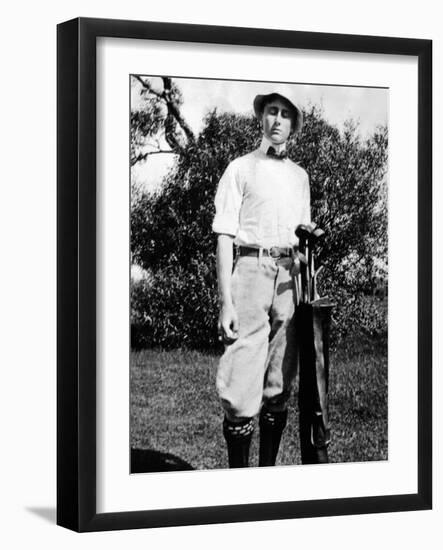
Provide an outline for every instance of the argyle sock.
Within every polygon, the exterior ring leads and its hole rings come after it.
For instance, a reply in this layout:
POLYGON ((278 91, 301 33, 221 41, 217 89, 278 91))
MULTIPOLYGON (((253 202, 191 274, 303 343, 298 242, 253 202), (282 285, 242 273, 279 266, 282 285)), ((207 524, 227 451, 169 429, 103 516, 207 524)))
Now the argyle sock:
POLYGON ((231 422, 225 416, 223 423, 223 432, 227 445, 229 465, 230 468, 235 468, 248 467, 250 443, 254 429, 253 419, 249 418, 237 423, 238 422, 231 422))

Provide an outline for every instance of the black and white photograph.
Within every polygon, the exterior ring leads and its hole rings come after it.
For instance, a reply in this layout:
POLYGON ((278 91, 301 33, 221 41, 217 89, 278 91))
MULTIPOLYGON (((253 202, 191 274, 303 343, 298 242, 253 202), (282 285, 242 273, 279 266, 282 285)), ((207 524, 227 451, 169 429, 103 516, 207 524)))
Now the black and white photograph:
POLYGON ((278 82, 193 78, 132 73, 129 78, 130 302, 130 473, 140 473, 388 461, 388 294, 389 88, 348 86, 290 81, 278 82))
POLYGON ((443 463, 442 339, 443 321, 443 215, 443 124, 443 33, 440 4, 429 0, 404 6, 377 0, 360 6, 350 0, 265 4, 254 1, 85 2, 25 2, 5 4, 3 29, 2 144, 2 357, 2 548, 15 550, 42 545, 47 550, 146 548, 158 550, 269 550, 278 546, 328 550, 435 549, 442 538, 443 490, 439 466, 443 463))

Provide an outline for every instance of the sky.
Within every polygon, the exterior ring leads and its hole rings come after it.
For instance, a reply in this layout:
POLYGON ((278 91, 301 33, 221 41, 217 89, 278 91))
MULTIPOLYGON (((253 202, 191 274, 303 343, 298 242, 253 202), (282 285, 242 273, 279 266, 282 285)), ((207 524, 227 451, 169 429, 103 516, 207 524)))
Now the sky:
MULTIPOLYGON (((218 111, 253 115, 252 101, 256 95, 270 93, 277 89, 291 98, 301 107, 307 108, 311 105, 318 105, 322 107, 324 115, 327 121, 341 129, 346 120, 352 119, 359 123, 359 131, 362 138, 369 137, 378 125, 388 125, 388 105, 389 93, 388 89, 341 86, 331 86, 319 84, 281 84, 256 82, 184 78, 173 78, 183 94, 182 114, 197 135, 202 128, 204 116, 215 107, 218 111)), ((160 183, 162 178, 173 164, 174 155, 160 154, 149 157, 146 163, 136 165, 132 173, 146 189, 155 189, 160 183)), ((140 85, 138 84, 132 88, 131 99, 131 107, 136 109, 140 102, 140 85)), ((149 79, 155 89, 162 91, 162 82, 160 77, 143 77, 149 79)))

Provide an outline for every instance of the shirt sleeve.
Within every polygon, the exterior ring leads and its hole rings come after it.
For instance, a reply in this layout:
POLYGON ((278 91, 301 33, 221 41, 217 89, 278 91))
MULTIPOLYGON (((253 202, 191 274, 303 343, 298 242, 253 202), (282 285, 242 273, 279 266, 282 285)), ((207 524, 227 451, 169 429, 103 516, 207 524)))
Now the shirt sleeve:
POLYGON ((303 188, 303 204, 302 208, 301 221, 300 223, 306 225, 310 224, 311 220, 310 194, 310 189, 309 176, 305 171, 305 176, 303 188))
POLYGON ((215 198, 215 215, 212 226, 212 230, 217 233, 221 233, 236 236, 238 230, 239 224, 240 209, 242 204, 243 192, 234 161, 234 163, 230 163, 227 167, 219 182, 215 198))

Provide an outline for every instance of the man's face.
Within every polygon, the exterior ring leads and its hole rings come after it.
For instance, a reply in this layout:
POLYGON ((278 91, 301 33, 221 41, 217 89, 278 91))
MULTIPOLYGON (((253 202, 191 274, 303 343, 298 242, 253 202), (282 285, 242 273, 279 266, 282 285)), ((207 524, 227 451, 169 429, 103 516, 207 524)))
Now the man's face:
POLYGON ((282 144, 288 139, 291 132, 292 125, 295 124, 294 115, 289 103, 282 99, 276 98, 264 106, 263 115, 262 114, 263 131, 266 138, 276 145, 282 144))

